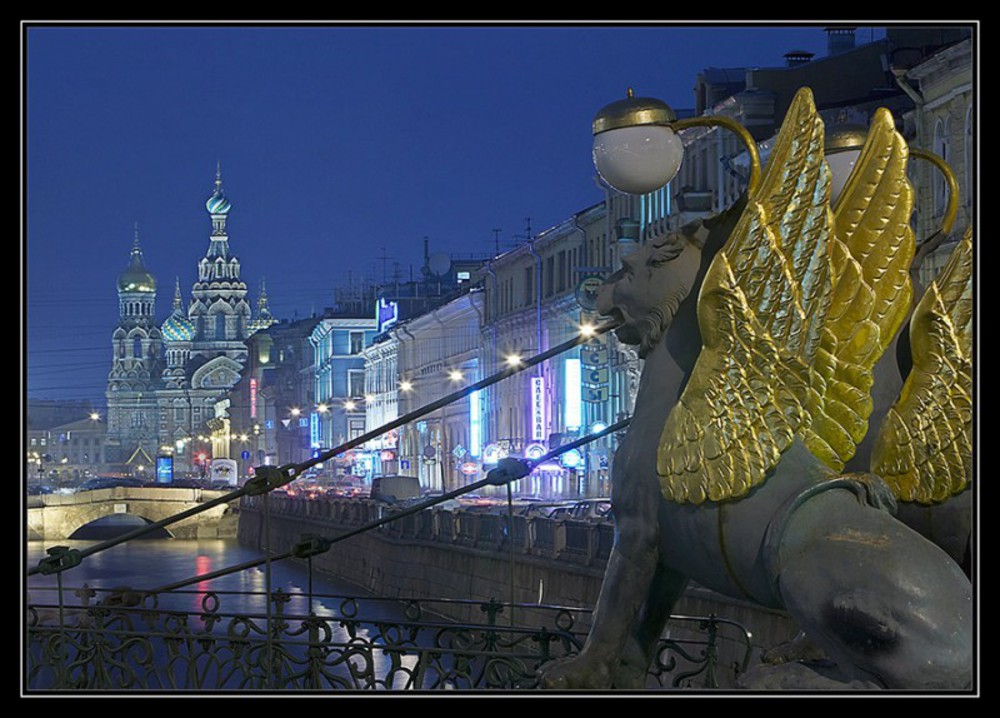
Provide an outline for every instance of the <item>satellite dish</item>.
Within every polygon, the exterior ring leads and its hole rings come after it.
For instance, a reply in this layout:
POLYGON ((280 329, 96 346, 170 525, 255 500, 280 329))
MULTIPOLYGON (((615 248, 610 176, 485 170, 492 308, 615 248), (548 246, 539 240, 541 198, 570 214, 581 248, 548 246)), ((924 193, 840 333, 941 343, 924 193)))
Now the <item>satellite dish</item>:
POLYGON ((448 255, 442 252, 438 252, 429 257, 427 263, 427 267, 433 275, 440 277, 448 273, 451 267, 451 261, 448 255))

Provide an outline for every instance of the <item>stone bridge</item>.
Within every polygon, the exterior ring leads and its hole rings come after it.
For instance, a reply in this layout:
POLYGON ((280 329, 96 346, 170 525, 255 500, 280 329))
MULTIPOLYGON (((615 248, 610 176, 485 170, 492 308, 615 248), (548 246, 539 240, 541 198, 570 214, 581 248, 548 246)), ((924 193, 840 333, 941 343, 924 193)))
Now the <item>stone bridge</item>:
MULTIPOLYGON (((225 492, 194 488, 116 487, 69 494, 48 494, 27 497, 27 540, 61 540, 70 538, 75 531, 88 524, 104 517, 123 514, 138 517, 151 523, 159 521, 224 495, 225 492)), ((230 504, 222 504, 168 526, 166 530, 176 538, 188 539, 235 537, 237 528, 238 499, 230 504)))

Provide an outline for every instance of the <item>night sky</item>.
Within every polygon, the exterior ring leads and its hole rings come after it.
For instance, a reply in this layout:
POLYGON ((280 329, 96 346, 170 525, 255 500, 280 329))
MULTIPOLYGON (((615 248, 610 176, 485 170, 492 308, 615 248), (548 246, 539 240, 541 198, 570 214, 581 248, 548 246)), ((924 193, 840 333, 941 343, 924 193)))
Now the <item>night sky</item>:
MULTIPOLYGON (((706 67, 783 66, 783 54, 794 49, 827 54, 823 27, 638 26, 265 26, 197 25, 163 26, 31 25, 23 35, 23 214, 24 345, 28 398, 89 399, 101 406, 111 359, 110 336, 118 318, 116 276, 127 267, 136 222, 147 266, 158 279, 157 321, 169 313, 177 276, 186 302, 212 227, 204 203, 213 190, 217 162, 231 207, 227 228, 254 304, 263 277, 274 316, 301 319, 332 305, 332 288, 350 278, 419 275, 426 236, 432 252, 483 254, 493 249, 496 228, 504 250, 526 233, 527 219, 533 235, 604 199, 590 160, 591 119, 604 104, 623 97, 628 86, 683 110, 694 107, 694 77, 706 67)), ((881 36, 876 30, 858 30, 859 44, 881 36)))

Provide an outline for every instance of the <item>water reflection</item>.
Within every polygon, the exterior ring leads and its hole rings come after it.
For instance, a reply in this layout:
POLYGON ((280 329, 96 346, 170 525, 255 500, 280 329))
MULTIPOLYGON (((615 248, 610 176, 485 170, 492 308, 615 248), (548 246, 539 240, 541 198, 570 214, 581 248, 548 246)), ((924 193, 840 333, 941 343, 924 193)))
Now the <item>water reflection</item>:
MULTIPOLYGON (((78 605, 72 591, 85 585, 91 588, 106 589, 125 587, 141 592, 261 558, 259 550, 240 545, 235 539, 206 539, 202 540, 150 540, 119 545, 85 558, 81 564, 62 572, 64 602, 78 605)), ((227 613, 247 613, 263 615, 268 611, 262 599, 267 587, 266 565, 199 582, 182 590, 159 596, 155 602, 158 607, 189 611, 204 612, 203 597, 208 590, 219 596, 220 611, 227 613)), ((309 572, 304 564, 283 560, 271 562, 271 592, 281 591, 289 598, 282 608, 285 614, 337 617, 342 615, 342 596, 364 596, 360 588, 314 572, 312 578, 313 597, 309 595, 309 572)), ((57 585, 57 576, 37 574, 26 579, 29 600, 49 604, 58 602, 53 590, 57 585)), ((362 614, 365 619, 403 619, 403 610, 397 604, 379 602, 365 605, 362 614)), ((37 565, 53 542, 27 541, 25 571, 37 565)), ((60 545, 81 549, 93 544, 85 541, 60 541, 60 545)))

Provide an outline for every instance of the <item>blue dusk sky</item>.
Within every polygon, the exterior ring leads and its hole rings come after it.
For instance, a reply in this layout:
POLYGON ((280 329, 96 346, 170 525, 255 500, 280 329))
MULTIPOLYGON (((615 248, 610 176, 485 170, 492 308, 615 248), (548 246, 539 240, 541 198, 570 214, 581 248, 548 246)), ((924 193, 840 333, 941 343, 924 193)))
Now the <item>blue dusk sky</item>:
MULTIPOLYGON (((23 331, 27 398, 90 400, 101 406, 112 354, 110 337, 118 318, 116 277, 127 266, 136 223, 147 267, 158 279, 157 320, 170 313, 176 277, 187 301, 212 228, 204 203, 213 191, 217 162, 231 207, 228 224, 229 240, 254 304, 264 278, 273 315, 282 319, 305 318, 332 304, 332 287, 363 276, 381 281, 384 269, 419 276, 425 236, 432 253, 485 254, 494 247, 494 228, 504 249, 527 232, 537 233, 604 199, 590 159, 591 122, 596 111, 634 87, 636 94, 660 97, 677 110, 693 108, 695 76, 707 67, 780 67, 792 49, 826 55, 824 25, 500 25, 249 25, 185 24, 159 25, 25 24, 22 51, 23 331)), ((859 44, 883 36, 877 29, 860 28, 859 44)))

